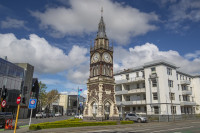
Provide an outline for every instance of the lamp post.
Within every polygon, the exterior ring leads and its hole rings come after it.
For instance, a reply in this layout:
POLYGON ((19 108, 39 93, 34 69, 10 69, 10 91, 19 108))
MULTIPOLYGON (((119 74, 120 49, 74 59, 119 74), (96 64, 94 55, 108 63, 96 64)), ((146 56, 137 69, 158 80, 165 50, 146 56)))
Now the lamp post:
POLYGON ((119 119, 123 119, 123 109, 121 109, 125 106, 124 105, 121 101, 120 106, 121 114, 121 118, 119 119))

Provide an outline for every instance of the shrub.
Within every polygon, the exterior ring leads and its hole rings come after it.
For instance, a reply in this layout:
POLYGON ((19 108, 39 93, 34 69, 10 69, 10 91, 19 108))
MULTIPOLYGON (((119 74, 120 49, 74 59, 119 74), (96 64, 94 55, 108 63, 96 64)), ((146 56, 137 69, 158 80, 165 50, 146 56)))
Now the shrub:
POLYGON ((135 122, 133 121, 120 121, 120 124, 133 124, 135 122))
POLYGON ((32 124, 29 128, 31 130, 47 129, 50 128, 57 128, 72 127, 90 126, 98 126, 113 125, 117 125, 117 121, 113 121, 101 122, 82 122, 84 121, 77 119, 79 120, 74 119, 76 120, 65 120, 52 122, 48 122, 36 124, 32 124))

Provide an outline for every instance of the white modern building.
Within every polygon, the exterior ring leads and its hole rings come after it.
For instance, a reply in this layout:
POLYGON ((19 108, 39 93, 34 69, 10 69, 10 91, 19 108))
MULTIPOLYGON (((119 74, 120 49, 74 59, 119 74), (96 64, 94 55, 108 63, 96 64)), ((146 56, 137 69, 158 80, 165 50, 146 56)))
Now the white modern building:
POLYGON ((116 84, 115 87, 115 92, 118 109, 120 114, 124 114, 132 112, 135 112, 139 114, 152 115, 175 115, 200 113, 200 76, 193 76, 189 74, 179 71, 177 66, 172 63, 167 62, 162 60, 146 63, 142 66, 121 71, 114 74, 116 84))

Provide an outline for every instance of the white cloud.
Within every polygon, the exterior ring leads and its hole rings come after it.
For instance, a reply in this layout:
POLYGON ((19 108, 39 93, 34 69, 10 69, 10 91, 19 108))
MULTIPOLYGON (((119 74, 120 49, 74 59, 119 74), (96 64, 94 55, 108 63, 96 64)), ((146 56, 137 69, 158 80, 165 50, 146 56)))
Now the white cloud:
POLYGON ((129 6, 125 6, 122 4, 108 0, 104 1, 98 0, 70 0, 69 2, 70 8, 61 7, 51 8, 47 8, 45 12, 38 12, 40 11, 31 12, 32 15, 39 19, 41 23, 40 25, 42 28, 54 30, 50 33, 57 37, 59 36, 62 37, 65 35, 74 35, 86 33, 93 33, 97 31, 98 23, 100 19, 100 10, 102 5, 104 9, 104 20, 106 24, 107 30, 106 30, 109 38, 124 44, 128 41, 130 37, 139 36, 137 35, 142 35, 157 28, 152 22, 158 22, 158 16, 154 13, 145 13, 138 10, 129 6))
POLYGON ((115 71, 129 68, 136 67, 148 62, 157 60, 162 59, 170 62, 175 64, 183 71, 191 74, 195 74, 200 73, 200 57, 199 52, 198 50, 195 54, 190 54, 190 55, 186 54, 186 56, 182 56, 176 51, 171 50, 167 51, 160 51, 158 47, 154 44, 148 43, 145 44, 140 46, 136 46, 133 48, 129 48, 128 50, 124 49, 121 47, 116 47, 115 49, 114 58, 114 62, 117 64, 114 64, 114 67, 115 71), (194 60, 188 60, 188 59, 184 57, 192 57, 190 56, 192 55, 193 59, 194 60))
POLYGON ((42 73, 54 73, 62 71, 67 70, 76 66, 78 66, 88 60, 86 56, 87 52, 87 49, 85 48, 74 45, 70 51, 67 56, 61 49, 60 49, 49 44, 45 39, 38 36, 34 34, 31 34, 28 39, 17 39, 14 34, 10 33, 11 34, 0 34, 0 56, 7 56, 8 58, 11 62, 26 62, 32 64, 35 68, 36 71, 42 73))
POLYGON ((1 28, 21 28, 28 29, 25 25, 25 21, 21 20, 19 20, 7 17, 6 20, 0 22, 1 28))
POLYGON ((60 80, 54 79, 49 79, 45 78, 47 79, 40 79, 41 82, 48 85, 58 85, 62 83, 60 80))
POLYGON ((67 78, 68 79, 73 83, 84 84, 86 84, 87 80, 89 77, 89 62, 86 62, 87 64, 82 65, 77 68, 73 69, 71 69, 68 71, 67 78))
POLYGON ((200 1, 196 0, 182 0, 176 1, 165 0, 164 3, 160 2, 157 3, 162 3, 161 9, 163 7, 162 6, 166 6, 169 10, 168 18, 168 22, 167 20, 166 23, 165 27, 177 33, 185 34, 184 33, 183 31, 187 31, 191 26, 192 25, 188 25, 188 21, 193 22, 199 22, 200 20, 200 1))

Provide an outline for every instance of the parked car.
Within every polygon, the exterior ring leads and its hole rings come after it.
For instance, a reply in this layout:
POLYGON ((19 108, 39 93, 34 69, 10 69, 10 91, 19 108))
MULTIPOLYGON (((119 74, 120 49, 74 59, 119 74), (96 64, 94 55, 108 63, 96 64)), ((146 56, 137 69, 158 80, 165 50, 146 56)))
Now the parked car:
POLYGON ((39 118, 46 118, 47 117, 46 113, 42 112, 38 112, 36 115, 36 119, 39 118))
POLYGON ((55 117, 61 116, 61 114, 62 113, 59 112, 55 113, 55 117))
POLYGON ((143 122, 147 122, 147 118, 145 117, 140 116, 139 114, 129 113, 130 114, 126 114, 125 120, 129 120, 136 121, 139 123, 143 122))
POLYGON ((73 117, 80 119, 83 119, 83 115, 81 114, 77 114, 73 117))
POLYGON ((48 118, 50 117, 54 117, 54 114, 52 113, 48 113, 46 114, 48 118))
POLYGON ((42 114, 43 113, 39 112, 36 114, 36 120, 38 118, 42 118, 42 114))

